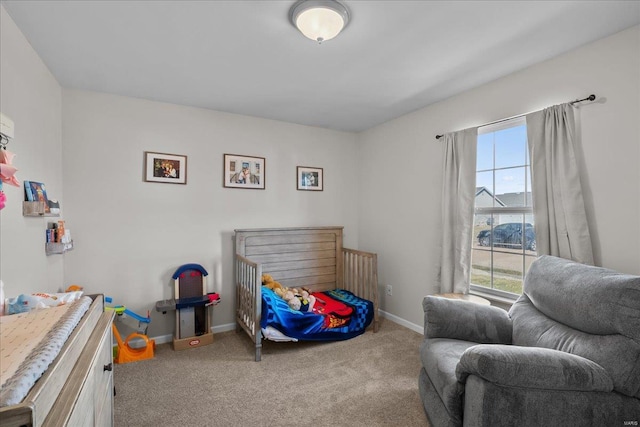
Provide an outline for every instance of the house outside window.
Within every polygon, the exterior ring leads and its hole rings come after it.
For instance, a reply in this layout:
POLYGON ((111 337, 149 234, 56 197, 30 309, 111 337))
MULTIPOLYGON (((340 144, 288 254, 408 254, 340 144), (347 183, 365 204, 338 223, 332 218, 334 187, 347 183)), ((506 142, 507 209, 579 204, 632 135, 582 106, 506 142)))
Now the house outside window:
POLYGON ((525 117, 521 117, 478 128, 475 208, 472 247, 471 289, 508 298, 514 298, 522 293, 523 279, 530 265, 537 256, 532 199, 530 161, 527 146, 527 133, 525 117))

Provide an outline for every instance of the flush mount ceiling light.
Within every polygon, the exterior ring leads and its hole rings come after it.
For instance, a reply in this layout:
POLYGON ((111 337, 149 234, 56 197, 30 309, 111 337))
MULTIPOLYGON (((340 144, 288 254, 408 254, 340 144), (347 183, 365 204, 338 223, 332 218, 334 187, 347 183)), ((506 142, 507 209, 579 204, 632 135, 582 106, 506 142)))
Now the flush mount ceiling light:
POLYGON ((343 4, 335 0, 300 0, 294 4, 290 10, 290 20, 294 26, 298 28, 302 34, 309 38, 320 43, 324 41, 329 40, 337 36, 349 22, 349 11, 343 4))

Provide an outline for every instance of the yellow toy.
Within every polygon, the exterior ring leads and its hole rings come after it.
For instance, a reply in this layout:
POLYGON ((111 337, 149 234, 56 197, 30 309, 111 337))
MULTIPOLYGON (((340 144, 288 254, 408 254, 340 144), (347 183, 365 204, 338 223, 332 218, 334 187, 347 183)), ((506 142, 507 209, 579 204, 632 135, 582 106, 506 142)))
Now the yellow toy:
POLYGON ((277 293, 278 288, 279 289, 283 289, 282 285, 278 282, 274 280, 272 276, 268 274, 263 274, 261 277, 263 286, 264 286, 272 290, 277 293))

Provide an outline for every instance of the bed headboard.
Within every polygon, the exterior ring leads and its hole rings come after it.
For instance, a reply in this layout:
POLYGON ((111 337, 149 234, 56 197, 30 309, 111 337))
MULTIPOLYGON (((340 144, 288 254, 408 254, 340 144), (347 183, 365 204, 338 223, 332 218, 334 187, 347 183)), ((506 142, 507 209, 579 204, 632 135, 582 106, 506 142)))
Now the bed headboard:
POLYGON ((274 279, 286 287, 306 287, 313 291, 319 291, 342 288, 344 274, 342 252, 342 239, 343 227, 338 226, 322 227, 282 228, 260 229, 245 229, 235 230, 235 250, 237 254, 249 259, 262 265, 262 274, 270 274, 274 279))

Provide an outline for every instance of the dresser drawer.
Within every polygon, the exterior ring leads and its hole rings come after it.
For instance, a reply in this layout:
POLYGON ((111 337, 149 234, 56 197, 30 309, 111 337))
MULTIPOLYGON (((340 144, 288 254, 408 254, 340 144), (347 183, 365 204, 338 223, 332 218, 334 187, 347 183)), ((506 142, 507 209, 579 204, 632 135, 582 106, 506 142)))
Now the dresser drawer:
POLYGON ((103 339, 97 354, 95 363, 93 367, 93 375, 95 379, 94 405, 95 409, 95 422, 93 425, 97 427, 107 427, 113 425, 113 404, 114 400, 113 391, 113 352, 112 329, 109 328, 103 339))
POLYGON ((85 347, 55 403, 54 407, 45 420, 42 426, 103 426, 107 427, 113 425, 113 393, 112 350, 111 351, 112 339, 111 324, 115 313, 111 311, 102 313, 98 322, 85 347))
POLYGON ((93 377, 89 376, 82 389, 78 398, 75 403, 75 406, 66 424, 69 426, 92 426, 95 418, 95 410, 93 402, 94 396, 93 391, 95 382, 93 377))

